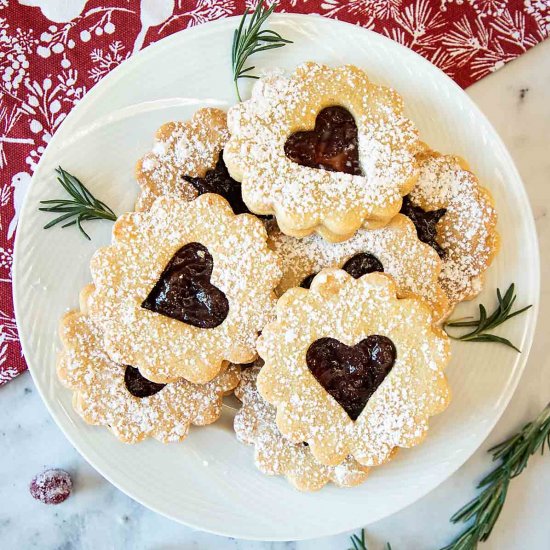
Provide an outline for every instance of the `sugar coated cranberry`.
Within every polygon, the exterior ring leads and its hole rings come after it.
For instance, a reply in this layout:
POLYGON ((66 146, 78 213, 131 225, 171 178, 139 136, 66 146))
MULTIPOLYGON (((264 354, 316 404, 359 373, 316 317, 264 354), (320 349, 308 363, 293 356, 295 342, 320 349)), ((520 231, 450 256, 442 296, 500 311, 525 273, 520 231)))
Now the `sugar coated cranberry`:
POLYGON ((36 499, 46 504, 58 504, 66 500, 69 496, 72 489, 72 481, 70 476, 66 471, 58 469, 48 469, 34 477, 31 482, 29 488, 31 495, 36 499))

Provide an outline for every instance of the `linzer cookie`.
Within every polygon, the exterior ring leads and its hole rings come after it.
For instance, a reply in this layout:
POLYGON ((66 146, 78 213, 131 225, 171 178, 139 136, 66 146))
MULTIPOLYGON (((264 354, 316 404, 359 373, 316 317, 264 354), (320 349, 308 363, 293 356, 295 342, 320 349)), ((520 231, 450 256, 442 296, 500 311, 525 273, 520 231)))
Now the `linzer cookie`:
POLYGON ((228 125, 231 137, 224 150, 224 159, 232 177, 242 183, 243 200, 251 211, 257 214, 274 214, 282 231, 288 235, 303 237, 317 231, 330 241, 346 240, 363 224, 370 228, 383 226, 399 211, 403 196, 409 193, 417 178, 415 151, 418 146, 417 132, 412 122, 403 115, 402 99, 394 90, 371 83, 364 72, 351 65, 334 68, 314 63, 304 63, 288 79, 280 74, 270 74, 259 81, 254 87, 251 99, 231 108, 228 114, 228 125))
POLYGON ((228 202, 219 195, 205 194, 189 203, 173 195, 158 198, 149 211, 124 214, 114 225, 112 244, 96 252, 91 262, 91 271, 96 288, 90 303, 91 317, 103 328, 106 351, 115 362, 138 368, 142 376, 154 382, 165 383, 184 378, 195 383, 206 383, 218 374, 225 362, 246 363, 256 359, 256 336, 271 318, 275 301, 274 289, 278 284, 281 274, 277 255, 268 248, 266 231, 261 221, 251 214, 234 215, 228 202))
POLYGON ((284 475, 297 488, 304 491, 316 491, 331 481, 337 486, 348 487, 360 484, 367 478, 369 469, 350 458, 335 466, 324 465, 315 460, 307 444, 303 442, 292 443, 282 435, 276 424, 276 409, 262 398, 256 387, 256 379, 261 367, 255 366, 243 370, 241 384, 235 389, 235 394, 244 404, 235 417, 234 425, 237 438, 243 443, 255 446, 255 463, 260 471, 269 475, 284 475))
POLYGON ((277 302, 277 320, 264 329, 258 341, 258 351, 265 363, 257 379, 258 390, 265 399, 277 408, 276 422, 281 433, 294 443, 307 442, 315 458, 325 465, 338 465, 349 455, 364 466, 375 466, 389 459, 395 447, 411 447, 421 442, 427 433, 429 417, 444 410, 449 403, 450 395, 443 371, 450 357, 448 339, 442 330, 433 326, 430 309, 424 301, 413 297, 398 300, 394 280, 385 273, 371 273, 357 279, 340 269, 323 269, 312 281, 310 290, 299 288, 289 289, 277 302))
POLYGON ((442 155, 427 148, 417 155, 420 168, 418 183, 404 201, 401 212, 409 217, 417 228, 419 238, 433 247, 442 258, 442 268, 440 276, 440 283, 448 297, 451 309, 460 301, 474 298, 482 289, 484 274, 499 249, 499 237, 496 230, 497 216, 490 192, 479 184, 477 179, 464 160, 456 156, 442 155))
POLYGON ((213 179, 223 183, 223 188, 236 194, 242 206, 238 213, 245 212, 240 197, 240 185, 229 178, 222 157, 222 150, 229 137, 226 122, 226 113, 220 109, 204 108, 196 112, 190 120, 183 122, 168 122, 158 129, 152 150, 139 160, 136 167, 136 177, 141 188, 136 205, 136 211, 148 210, 156 198, 163 195, 174 194, 186 200, 191 200, 206 192, 219 192, 213 189, 216 184, 213 179))
POLYGON ((62 384, 74 391, 73 406, 83 419, 90 424, 107 426, 121 441, 135 443, 151 436, 163 442, 183 441, 187 435, 191 424, 202 426, 216 421, 220 415, 223 395, 232 390, 239 383, 239 367, 225 365, 221 373, 208 384, 193 384, 183 379, 165 385, 152 382, 141 376, 138 370, 134 367, 113 362, 104 350, 102 329, 87 315, 87 301, 94 287, 90 285, 81 292, 81 310, 67 313, 60 322, 60 334, 64 349, 58 356, 57 371, 62 384))
POLYGON ((425 299, 432 308, 435 321, 440 321, 448 311, 448 300, 438 281, 441 269, 441 261, 437 253, 429 246, 418 239, 416 229, 412 222, 403 215, 396 215, 390 223, 382 228, 371 230, 361 228, 348 241, 331 244, 316 234, 300 239, 287 236, 276 229, 273 223, 269 229, 271 247, 279 254, 283 267, 283 276, 277 290, 279 296, 291 287, 300 286, 308 288, 314 276, 322 269, 328 267, 342 268, 354 277, 358 278, 370 272, 384 272, 390 274, 396 280, 398 297, 406 297, 411 292, 425 299))

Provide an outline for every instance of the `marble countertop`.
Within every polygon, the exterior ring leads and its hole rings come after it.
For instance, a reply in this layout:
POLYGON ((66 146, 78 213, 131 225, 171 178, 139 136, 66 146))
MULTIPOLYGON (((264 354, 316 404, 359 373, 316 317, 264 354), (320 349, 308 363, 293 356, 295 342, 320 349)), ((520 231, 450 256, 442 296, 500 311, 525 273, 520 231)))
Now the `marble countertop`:
MULTIPOLYGON (((202 548, 249 550, 286 549, 345 550, 349 545, 349 534, 324 539, 294 543, 264 543, 233 540, 195 531, 157 515, 136 503, 108 483, 85 462, 71 446, 54 423, 34 388, 30 375, 26 373, 0 390, 0 548, 82 549, 143 548, 160 550, 202 548), (27 488, 30 479, 45 467, 61 467, 71 472, 75 486, 73 494, 68 501, 58 506, 46 506, 32 499, 27 488)), ((542 287, 538 328, 526 371, 511 403, 489 438, 462 468, 434 491, 401 512, 369 526, 367 532, 370 550, 379 550, 387 540, 397 550, 441 548, 459 531, 448 522, 451 514, 475 494, 475 484, 490 467, 490 458, 486 451, 536 414, 550 398, 550 343, 545 336, 550 318, 550 41, 546 41, 498 72, 470 87, 468 93, 492 122, 510 150, 526 185, 536 220, 542 260, 542 287)), ((534 550, 550 548, 550 529, 546 515, 550 505, 550 466, 548 457, 534 456, 527 470, 511 486, 506 504, 495 530, 483 549, 514 550, 525 547, 534 550)))

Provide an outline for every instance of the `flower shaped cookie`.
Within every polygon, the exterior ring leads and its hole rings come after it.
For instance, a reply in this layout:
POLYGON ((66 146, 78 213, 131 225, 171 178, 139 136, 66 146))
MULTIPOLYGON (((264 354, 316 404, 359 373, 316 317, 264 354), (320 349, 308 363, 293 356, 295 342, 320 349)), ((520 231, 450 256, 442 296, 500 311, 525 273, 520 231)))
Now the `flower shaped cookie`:
POLYGON ((242 382, 235 390, 236 396, 243 402, 243 406, 236 415, 234 425, 237 437, 241 442, 255 446, 255 462, 260 471, 269 475, 284 475, 298 489, 305 491, 316 491, 330 481, 341 487, 348 487, 360 484, 367 478, 369 469, 359 464, 351 458, 347 458, 337 466, 327 466, 316 461, 307 445, 302 442, 293 444, 281 434, 275 422, 276 409, 262 398, 256 387, 256 379, 261 367, 256 366, 242 370, 242 382))
POLYGON ((265 399, 277 408, 276 422, 280 432, 294 443, 307 442, 315 458, 325 465, 338 465, 350 455, 363 466, 374 466, 388 460, 395 447, 410 447, 419 443, 427 434, 429 417, 444 410, 449 403, 450 395, 443 371, 450 357, 448 338, 441 330, 432 325, 430 310, 424 301, 415 298, 397 299, 396 286, 391 277, 382 273, 372 273, 356 279, 340 269, 324 269, 313 279, 310 290, 299 288, 290 289, 279 300, 277 306, 277 320, 266 327, 258 341, 258 351, 265 363, 257 379, 258 390, 265 399))
POLYGON ((470 171, 466 162, 459 157, 439 154, 427 148, 417 155, 420 168, 420 174, 417 184, 404 202, 402 212, 410 217, 418 228, 419 237, 433 246, 439 253, 443 261, 440 277, 440 283, 448 297, 451 309, 460 301, 471 299, 482 290, 484 274, 498 251, 499 245, 499 237, 496 230, 497 216, 490 192, 479 184, 475 175, 470 171))
POLYGON ((96 252, 91 262, 91 271, 96 288, 90 302, 90 315, 104 330, 105 348, 111 358, 118 363, 135 366, 148 380, 164 383, 183 378, 195 383, 206 383, 217 375, 225 362, 246 363, 256 359, 255 343, 259 332, 271 318, 275 301, 274 290, 281 276, 277 255, 268 248, 266 231, 261 221, 250 214, 234 215, 227 201, 218 195, 205 194, 190 202, 171 196, 159 197, 148 212, 125 213, 114 225, 112 244, 96 252))
POLYGON ((402 100, 395 91, 371 83, 364 72, 352 65, 333 68, 313 63, 304 63, 288 79, 279 74, 272 74, 260 80, 254 87, 251 99, 231 108, 228 114, 228 125, 231 137, 224 150, 224 159, 232 177, 242 183, 243 199, 252 212, 259 214, 274 214, 282 231, 288 235, 303 237, 317 231, 330 241, 346 240, 363 224, 370 228, 383 226, 400 210, 402 197, 412 189, 417 177, 415 156, 418 140, 416 128, 403 114, 402 100))
POLYGON ((279 296, 291 287, 302 286, 306 288, 315 274, 325 267, 342 268, 356 278, 373 271, 385 272, 393 277, 397 285, 398 297, 406 297, 411 292, 425 299, 433 310, 434 320, 439 321, 448 313, 448 300, 438 281, 441 269, 441 261, 437 253, 428 245, 419 240, 413 223, 404 215, 396 215, 390 223, 382 228, 371 230, 361 228, 348 241, 331 244, 315 234, 298 240, 282 233, 272 226, 268 231, 271 247, 280 255, 283 267, 283 276, 277 290, 279 296))
POLYGON ((190 425, 205 425, 216 421, 220 415, 223 395, 232 390, 239 383, 239 367, 225 365, 223 371, 209 383, 200 385, 193 384, 183 379, 166 385, 156 384, 142 377, 135 368, 113 362, 107 354, 103 346, 103 333, 87 314, 87 303, 94 286, 90 285, 81 292, 81 311, 73 311, 66 314, 60 322, 60 334, 64 348, 58 357, 57 369, 59 378, 64 385, 74 391, 73 406, 83 419, 90 424, 107 426, 121 440, 128 443, 137 443, 150 435, 163 442, 182 441, 187 436, 190 425))
POLYGON ((163 195, 174 194, 186 200, 193 200, 199 193, 197 188, 184 178, 204 178, 208 171, 215 169, 224 146, 229 138, 226 122, 226 113, 220 109, 204 108, 197 111, 190 120, 183 122, 168 122, 158 129, 152 150, 139 160, 136 167, 136 177, 141 189, 136 205, 138 211, 148 210, 156 198, 163 195))

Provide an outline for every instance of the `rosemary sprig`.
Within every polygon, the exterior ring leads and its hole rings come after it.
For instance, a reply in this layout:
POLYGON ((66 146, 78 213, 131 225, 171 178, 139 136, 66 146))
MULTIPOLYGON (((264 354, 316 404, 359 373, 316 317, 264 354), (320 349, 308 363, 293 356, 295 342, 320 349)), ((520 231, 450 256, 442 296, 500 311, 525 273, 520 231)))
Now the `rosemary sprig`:
POLYGON ((254 70, 256 66, 250 66, 244 69, 244 64, 251 55, 263 51, 282 47, 292 42, 281 37, 280 33, 270 30, 262 30, 261 27, 273 12, 276 6, 276 1, 269 7, 265 6, 263 0, 259 0, 257 5, 252 14, 247 27, 244 26, 250 11, 246 10, 240 22, 239 26, 234 33, 232 49, 232 58, 233 78, 238 99, 242 101, 239 90, 238 83, 238 78, 246 78, 257 79, 258 77, 250 74, 250 71, 254 70))
MULTIPOLYGON (((500 464, 481 480, 477 487, 482 490, 478 495, 455 513, 451 518, 452 523, 471 523, 452 543, 439 550, 476 550, 479 542, 485 542, 490 536, 504 505, 511 480, 520 475, 527 466, 530 457, 539 451, 543 454, 546 446, 550 451, 550 402, 535 419, 523 426, 521 430, 503 442, 491 448, 489 452, 493 454, 493 461, 500 460, 500 464)), ((365 532, 363 528, 360 536, 352 535, 351 539, 353 547, 348 550, 368 550, 365 540, 365 532)), ((386 550, 391 550, 390 544, 386 542, 386 550)))
POLYGON ((485 542, 489 537, 504 505, 510 481, 522 473, 526 466, 530 457, 540 450, 542 455, 546 445, 550 450, 550 402, 542 411, 534 421, 528 423, 517 433, 508 439, 489 450, 493 455, 493 461, 500 460, 500 464, 481 480, 478 486, 482 490, 480 494, 455 513, 450 520, 454 523, 462 523, 471 522, 470 526, 451 543, 440 550, 475 550, 479 542, 485 542))
POLYGON ((498 305, 491 315, 488 315, 485 306, 481 304, 479 306, 479 318, 468 321, 464 320, 449 321, 445 325, 445 329, 450 338, 456 340, 478 342, 491 342, 500 343, 512 348, 519 352, 521 351, 507 339, 487 332, 488 331, 502 324, 506 321, 524 312, 533 306, 529 305, 511 313, 512 308, 517 297, 515 293, 515 286, 513 282, 508 288, 503 297, 499 288, 497 294, 498 305), (447 327, 476 327, 472 331, 460 336, 454 336, 448 332, 447 327))
POLYGON ((82 226, 82 222, 99 219, 104 219, 115 221, 117 218, 114 212, 104 203, 95 198, 80 180, 60 167, 55 170, 58 175, 57 181, 73 199, 57 199, 40 201, 41 204, 49 206, 39 208, 40 211, 51 212, 61 214, 45 225, 43 229, 48 229, 62 222, 62 228, 76 224, 83 235, 89 240, 91 239, 82 226))
MULTIPOLYGON (((365 536, 365 529, 362 529, 360 535, 353 534, 350 538, 351 542, 354 545, 347 550, 368 550, 368 547, 366 543, 365 536)), ((392 550, 391 543, 387 542, 384 550, 392 550)))

